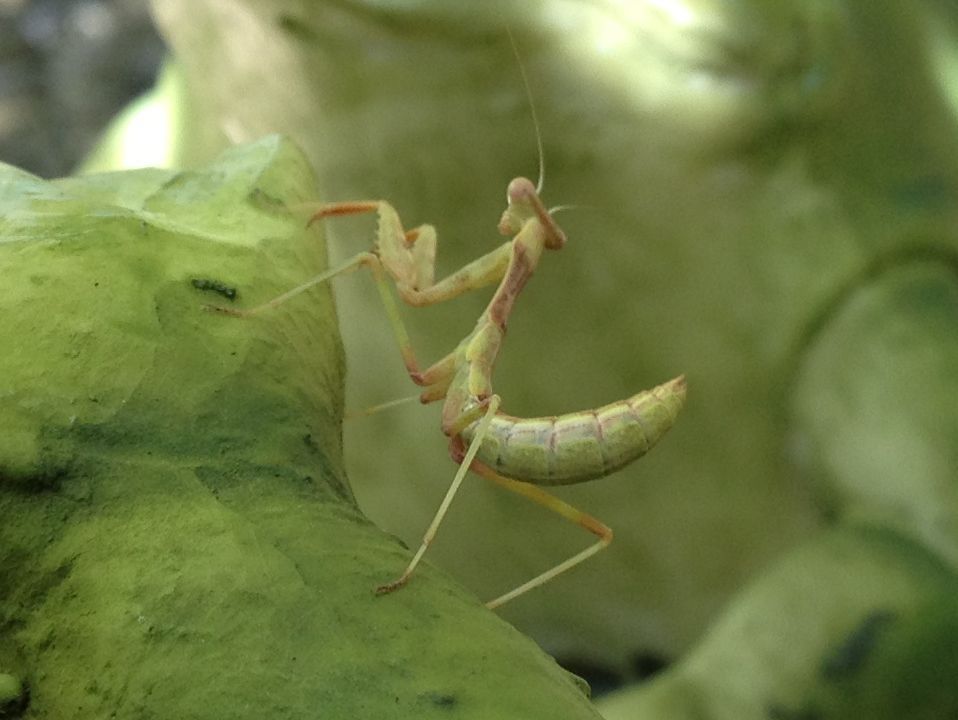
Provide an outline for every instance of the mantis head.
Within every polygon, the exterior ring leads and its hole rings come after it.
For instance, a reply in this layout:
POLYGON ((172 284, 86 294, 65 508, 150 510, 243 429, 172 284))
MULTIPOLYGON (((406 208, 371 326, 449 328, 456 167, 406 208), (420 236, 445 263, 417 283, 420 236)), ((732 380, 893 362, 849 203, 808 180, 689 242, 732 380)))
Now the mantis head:
POLYGON ((536 188, 529 179, 521 177, 511 180, 507 190, 507 206, 498 225, 501 235, 516 235, 528 227, 530 222, 537 221, 542 234, 545 247, 552 249, 561 249, 566 241, 565 234, 557 225, 549 212, 542 203, 536 188))

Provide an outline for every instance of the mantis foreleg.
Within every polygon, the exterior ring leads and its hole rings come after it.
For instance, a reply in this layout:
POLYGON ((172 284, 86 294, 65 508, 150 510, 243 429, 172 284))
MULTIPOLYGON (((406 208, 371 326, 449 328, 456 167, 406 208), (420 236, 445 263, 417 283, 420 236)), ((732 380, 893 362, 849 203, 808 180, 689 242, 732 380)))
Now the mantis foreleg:
POLYGON ((511 243, 507 242, 471 262, 438 282, 434 281, 435 269, 436 233, 431 225, 422 225, 410 231, 403 230, 397 211, 386 201, 364 201, 360 202, 330 203, 322 206, 310 218, 310 224, 322 218, 372 212, 378 212, 379 218, 375 254, 380 258, 384 271, 395 281, 396 289, 403 301, 412 306, 425 306, 452 299, 466 292, 484 287, 499 281, 505 272, 511 255, 511 243))

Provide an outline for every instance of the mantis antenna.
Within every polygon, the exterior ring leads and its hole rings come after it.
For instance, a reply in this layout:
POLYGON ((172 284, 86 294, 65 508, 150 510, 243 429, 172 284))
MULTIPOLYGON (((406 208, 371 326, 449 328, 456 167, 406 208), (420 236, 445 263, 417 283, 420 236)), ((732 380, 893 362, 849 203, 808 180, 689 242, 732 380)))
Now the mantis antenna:
POLYGON ((531 113, 534 127, 538 157, 539 173, 536 188, 536 193, 541 194, 543 188, 545 168, 543 143, 540 123, 529 79, 513 33, 510 27, 506 24, 506 30, 514 56, 517 62, 531 113))

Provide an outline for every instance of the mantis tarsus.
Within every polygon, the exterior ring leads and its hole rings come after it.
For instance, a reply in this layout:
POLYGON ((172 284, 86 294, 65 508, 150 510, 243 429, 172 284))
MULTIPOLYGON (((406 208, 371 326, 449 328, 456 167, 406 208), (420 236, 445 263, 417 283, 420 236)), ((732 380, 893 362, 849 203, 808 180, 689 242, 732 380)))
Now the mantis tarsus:
POLYGON ((439 281, 435 281, 436 232, 429 224, 405 231, 396 210, 386 201, 339 202, 320 205, 307 224, 328 217, 376 212, 380 220, 373 251, 361 253, 342 264, 253 309, 211 308, 220 312, 245 317, 265 311, 318 284, 363 267, 371 269, 398 342, 409 377, 423 389, 419 397, 423 404, 443 400, 441 428, 449 440, 451 456, 460 466, 414 557, 399 578, 376 588, 377 595, 395 591, 407 583, 432 540, 468 470, 545 507, 594 534, 598 540, 584 550, 485 605, 495 609, 586 560, 612 542, 612 530, 603 523, 543 490, 540 486, 580 483, 610 474, 645 454, 671 426, 685 399, 684 376, 603 407, 558 416, 523 419, 499 413, 500 397, 492 391, 492 373, 514 302, 539 263, 544 250, 561 250, 567 239, 539 198, 539 190, 529 179, 519 177, 509 182, 506 207, 498 231, 513 238, 439 281), (470 291, 498 282, 495 293, 472 331, 450 353, 425 370, 421 370, 390 287, 390 279, 401 299, 411 306, 424 306, 448 300, 470 291))

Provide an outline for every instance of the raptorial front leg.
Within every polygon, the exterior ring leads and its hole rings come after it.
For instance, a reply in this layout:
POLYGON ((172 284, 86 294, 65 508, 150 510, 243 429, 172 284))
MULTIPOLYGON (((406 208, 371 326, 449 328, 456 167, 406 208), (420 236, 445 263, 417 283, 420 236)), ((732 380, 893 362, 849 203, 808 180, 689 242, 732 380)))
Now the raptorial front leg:
POLYGON ((380 258, 384 269, 397 285, 416 289, 433 284, 436 247, 436 235, 433 227, 424 225, 407 232, 403 227, 397 212, 387 201, 353 201, 322 204, 310 217, 307 226, 326 218, 375 212, 379 216, 374 251, 380 258))
POLYGON ((507 242, 473 261, 439 281, 434 281, 437 240, 435 227, 425 224, 408 231, 404 229, 398 214, 392 205, 384 201, 359 201, 353 202, 329 203, 321 206, 310 217, 309 224, 328 217, 376 212, 379 217, 374 253, 380 257, 384 270, 395 282, 397 291, 404 302, 413 306, 425 306, 449 300, 467 292, 498 282, 504 276, 511 254, 511 243, 507 242))
POLYGON ((404 302, 415 307, 427 306, 455 298, 467 292, 485 287, 500 282, 508 269, 513 250, 512 242, 506 242, 488 253, 468 263, 458 270, 451 273, 439 281, 427 286, 422 286, 417 289, 397 283, 397 291, 404 302))

